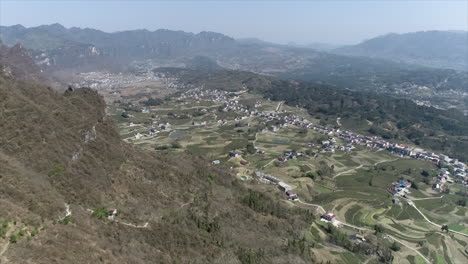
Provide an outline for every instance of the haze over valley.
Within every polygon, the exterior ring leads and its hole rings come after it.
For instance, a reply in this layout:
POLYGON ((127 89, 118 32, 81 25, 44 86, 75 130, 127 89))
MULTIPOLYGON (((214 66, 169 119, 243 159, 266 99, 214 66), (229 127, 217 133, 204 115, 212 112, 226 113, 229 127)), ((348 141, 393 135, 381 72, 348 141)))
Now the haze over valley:
POLYGON ((0 164, 0 263, 410 263, 466 263, 468 259, 468 115, 468 30, 461 9, 468 7, 459 1, 381 2, 330 3, 282 2, 200 2, 198 7, 190 2, 134 2, 121 1, 97 3, 79 1, 71 3, 35 2, 16 3, 7 1, 0 6, 0 164), (27 4, 44 12, 19 11, 27 4), (398 22, 396 14, 408 18, 406 24, 398 22), (349 19, 348 24, 336 20, 337 16, 349 19), (282 14, 282 23, 272 14, 282 14), (171 22, 168 14, 180 19, 171 22))

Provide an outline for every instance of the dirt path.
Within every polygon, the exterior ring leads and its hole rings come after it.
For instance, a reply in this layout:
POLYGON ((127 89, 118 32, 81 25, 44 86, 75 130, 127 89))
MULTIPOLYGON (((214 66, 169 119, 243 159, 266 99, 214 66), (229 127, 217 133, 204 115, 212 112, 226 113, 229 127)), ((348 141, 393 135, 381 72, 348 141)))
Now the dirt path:
MULTIPOLYGON (((363 167, 364 165, 362 164, 358 166, 358 167, 350 169, 346 171, 341 172, 332 177, 334 178, 333 179, 340 176, 344 174, 348 174, 349 173, 354 172, 359 169, 363 167)), ((385 162, 389 162, 399 160, 397 159, 399 158, 391 160, 385 159, 381 161, 375 163, 371 166, 377 166, 377 165, 385 162)))
POLYGON ((409 200, 414 201, 425 200, 436 199, 440 199, 444 197, 444 195, 443 195, 439 197, 435 197, 419 198, 412 198, 409 200))
MULTIPOLYGON (((408 204, 416 209, 423 217, 426 221, 435 226, 439 228, 443 227, 442 226, 433 222, 426 217, 416 206, 411 200, 407 199, 408 200, 408 204)), ((467 234, 452 230, 448 229, 448 231, 453 233, 458 234, 463 236, 468 237, 468 235, 467 234)))
POLYGON ((418 254, 419 256, 423 258, 426 263, 430 264, 432 262, 429 260, 421 253, 415 248, 412 247, 398 239, 397 239, 394 237, 390 235, 386 235, 390 238, 395 241, 411 250, 412 250, 418 254))
POLYGON ((276 160, 277 159, 272 159, 272 160, 263 166, 262 169, 266 168, 266 167, 276 160))
POLYGON ((281 107, 283 103, 284 102, 279 102, 277 106, 275 111, 277 112, 280 111, 281 107))
POLYGON ((65 204, 66 208, 66 213, 64 218, 71 215, 72 213, 70 209, 70 206, 67 204, 65 204))
POLYGON ((253 144, 254 148, 255 147, 257 146, 255 145, 258 138, 257 135, 258 137, 258 133, 259 132, 255 133, 255 138, 252 144, 253 144))
POLYGON ((337 174, 334 176, 333 177, 334 180, 335 178, 340 176, 344 174, 348 174, 349 173, 354 172, 359 169, 363 167, 362 163, 361 165, 358 166, 358 167, 350 169, 346 171, 341 172, 337 174))
POLYGON ((8 240, 5 245, 4 245, 0 251, 0 263, 2 263, 2 257, 3 255, 7 250, 10 244, 10 243, 8 240))
POLYGON ((326 213, 326 211, 321 205, 308 203, 304 202, 299 199, 297 201, 302 204, 316 207, 322 211, 324 213, 326 213))
MULTIPOLYGON (((397 239, 392 236, 387 234, 387 236, 402 245, 413 251, 423 258, 426 262, 426 263, 430 264, 431 262, 421 253, 416 249, 403 242, 402 241, 397 239)), ((359 227, 343 222, 339 222, 344 226, 345 226, 353 228, 360 231, 373 231, 373 230, 366 228, 359 227)), ((298 199, 298 202, 303 204, 313 206, 318 208, 324 212, 325 213, 326 212, 322 206, 315 204, 306 203, 298 199)))
POLYGON ((147 228, 149 224, 147 221, 144 225, 136 225, 129 223, 121 222, 117 220, 113 220, 116 222, 124 225, 129 226, 136 228, 147 228))

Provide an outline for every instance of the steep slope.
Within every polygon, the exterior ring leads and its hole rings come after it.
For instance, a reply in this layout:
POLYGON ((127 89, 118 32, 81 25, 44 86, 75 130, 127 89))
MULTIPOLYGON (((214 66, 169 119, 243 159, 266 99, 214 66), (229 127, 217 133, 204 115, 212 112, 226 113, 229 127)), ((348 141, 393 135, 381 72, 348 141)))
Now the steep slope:
POLYGON ((0 161, 0 217, 2 224, 0 239, 0 263, 247 263, 283 263, 287 262, 304 263, 312 257, 308 254, 303 254, 287 242, 301 239, 301 233, 313 220, 309 211, 289 207, 270 195, 250 191, 231 175, 228 168, 211 166, 208 160, 185 153, 156 153, 144 152, 121 141, 112 121, 106 117, 104 100, 94 91, 86 88, 65 91, 64 95, 42 85, 15 80, 8 76, 0 78, 0 161), (120 213, 114 220, 93 218, 90 209, 117 207, 120 213))
POLYGON ((402 34, 390 34, 370 39, 356 45, 343 47, 333 50, 336 53, 345 55, 362 56, 387 59, 393 61, 424 65, 429 67, 444 68, 468 71, 468 32, 464 31, 425 31, 402 34))
POLYGON ((13 77, 19 79, 35 81, 44 81, 45 78, 41 74, 41 70, 34 62, 30 56, 25 48, 20 44, 16 44, 11 48, 6 47, 0 40, 0 71, 2 75, 7 76, 13 77))

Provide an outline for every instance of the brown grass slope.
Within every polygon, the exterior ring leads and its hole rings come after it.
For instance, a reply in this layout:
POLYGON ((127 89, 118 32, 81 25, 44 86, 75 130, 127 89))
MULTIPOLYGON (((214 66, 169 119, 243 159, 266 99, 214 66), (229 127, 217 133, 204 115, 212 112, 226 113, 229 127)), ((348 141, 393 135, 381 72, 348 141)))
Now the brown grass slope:
POLYGON ((261 199, 262 207, 249 205, 241 199, 246 196, 247 188, 230 176, 229 169, 210 166, 208 160, 188 154, 161 154, 144 152, 121 141, 112 120, 106 118, 104 101, 95 91, 84 88, 60 94, 47 87, 0 77, 0 191, 0 220, 9 220, 11 230, 17 230, 23 226, 31 230, 35 227, 43 227, 39 234, 29 239, 22 238, 16 243, 7 244, 8 239, 0 239, 0 247, 7 245, 7 249, 0 257, 0 263, 287 263, 305 263, 311 260, 308 255, 286 246, 288 240, 299 239, 301 231, 307 228, 310 219, 309 212, 292 211, 268 195, 261 199), (100 207, 117 207, 121 212, 118 222, 91 217, 88 209, 94 209, 100 207), (65 225, 57 223, 65 214, 65 203, 70 205, 73 221, 65 225), (148 221, 148 228, 138 228, 122 224, 122 222, 141 226, 148 221))

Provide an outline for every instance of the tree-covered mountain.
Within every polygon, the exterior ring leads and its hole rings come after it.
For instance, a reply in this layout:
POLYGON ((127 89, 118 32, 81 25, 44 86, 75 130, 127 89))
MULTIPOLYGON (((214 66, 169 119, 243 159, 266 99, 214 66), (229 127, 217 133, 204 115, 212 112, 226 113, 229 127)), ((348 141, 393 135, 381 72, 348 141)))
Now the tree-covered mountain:
POLYGON ((397 34, 393 33, 370 39, 356 45, 341 47, 332 51, 344 55, 361 56, 386 59, 394 61, 422 65, 430 67, 453 69, 464 71, 468 71, 468 31, 423 31, 413 33, 397 34))

